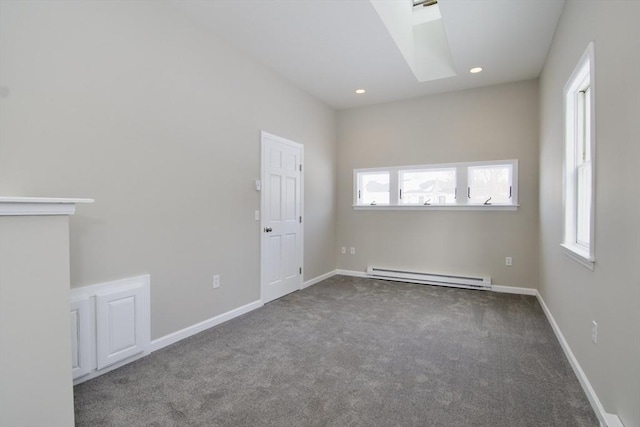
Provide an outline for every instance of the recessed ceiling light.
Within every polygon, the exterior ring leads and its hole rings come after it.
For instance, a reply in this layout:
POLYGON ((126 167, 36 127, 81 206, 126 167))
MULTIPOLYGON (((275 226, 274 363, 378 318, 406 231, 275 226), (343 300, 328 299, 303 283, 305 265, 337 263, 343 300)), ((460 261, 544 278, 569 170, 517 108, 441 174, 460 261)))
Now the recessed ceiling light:
POLYGON ((478 73, 484 70, 483 69, 482 67, 474 67, 469 70, 470 73, 478 73))
POLYGON ((367 91, 364 89, 358 89, 354 92, 357 94, 363 94, 367 91))

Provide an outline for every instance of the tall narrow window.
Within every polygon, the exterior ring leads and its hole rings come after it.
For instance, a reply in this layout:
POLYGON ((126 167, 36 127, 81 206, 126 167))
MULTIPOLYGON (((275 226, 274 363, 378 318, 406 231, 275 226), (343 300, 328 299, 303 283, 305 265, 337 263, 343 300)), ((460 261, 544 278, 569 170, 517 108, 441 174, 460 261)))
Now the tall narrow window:
POLYGON ((593 239, 594 229, 594 151, 595 147, 594 94, 594 77, 593 73, 594 61, 593 44, 590 44, 571 76, 565 87, 565 146, 564 209, 564 237, 562 245, 568 255, 592 270, 595 260, 593 239))

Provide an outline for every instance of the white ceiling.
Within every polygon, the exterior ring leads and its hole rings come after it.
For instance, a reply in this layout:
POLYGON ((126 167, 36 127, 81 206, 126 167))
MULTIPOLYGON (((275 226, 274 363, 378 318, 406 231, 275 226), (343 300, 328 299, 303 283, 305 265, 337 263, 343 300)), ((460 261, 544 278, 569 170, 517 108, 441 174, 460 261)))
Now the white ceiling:
MULTIPOLYGON (((535 78, 540 74, 565 0, 438 0, 443 22, 457 76, 419 83, 369 0, 178 0, 171 3, 177 10, 187 14, 233 45, 249 54, 288 79, 301 88, 335 108, 342 109, 443 92, 535 78), (481 74, 469 74, 469 69, 478 66, 485 68, 481 74), (354 91, 359 88, 367 89, 365 95, 356 95, 354 91)), ((388 0, 394 2, 412 0, 388 0)))

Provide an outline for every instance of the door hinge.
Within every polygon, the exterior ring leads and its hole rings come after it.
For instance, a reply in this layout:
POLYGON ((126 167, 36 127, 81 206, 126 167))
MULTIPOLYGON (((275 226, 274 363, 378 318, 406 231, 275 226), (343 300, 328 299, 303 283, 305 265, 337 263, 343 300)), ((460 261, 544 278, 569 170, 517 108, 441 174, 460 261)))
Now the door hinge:
POLYGON ((299 217, 299 222, 302 223, 302 216, 299 217))
POLYGON ((299 274, 302 274, 302 267, 300 267, 299 270, 299 274))
POLYGON ((302 166, 300 163, 299 167, 299 171, 303 172, 302 171, 302 166))

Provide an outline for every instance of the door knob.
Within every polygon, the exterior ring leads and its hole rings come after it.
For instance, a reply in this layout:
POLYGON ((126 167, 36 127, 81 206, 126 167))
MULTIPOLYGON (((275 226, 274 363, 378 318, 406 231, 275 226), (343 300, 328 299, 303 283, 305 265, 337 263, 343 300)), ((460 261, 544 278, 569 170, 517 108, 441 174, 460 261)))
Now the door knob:
POLYGON ((267 233, 272 232, 272 228, 270 227, 268 227, 263 230, 267 233))

